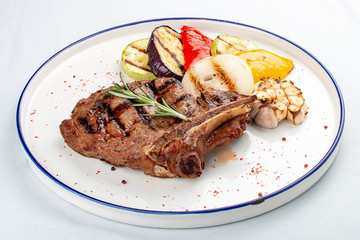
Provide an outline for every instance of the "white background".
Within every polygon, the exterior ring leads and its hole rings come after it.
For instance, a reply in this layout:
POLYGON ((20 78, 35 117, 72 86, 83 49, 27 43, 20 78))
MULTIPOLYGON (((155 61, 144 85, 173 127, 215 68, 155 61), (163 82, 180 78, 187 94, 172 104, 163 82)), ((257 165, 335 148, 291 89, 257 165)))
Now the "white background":
POLYGON ((1 118, 2 131, 0 141, 0 239, 197 239, 360 239, 360 213, 359 200, 360 196, 359 119, 360 102, 358 98, 360 86, 359 68, 360 62, 360 3, 356 0, 323 0, 315 1, 261 0, 243 1, 239 0, 175 1, 166 0, 158 1, 139 0, 135 1, 39 1, 23 1, 0 0, 0 62, 1 100, 4 113, 1 118), (284 206, 265 214, 248 220, 216 227, 185 230, 172 230, 137 227, 110 221, 90 214, 61 199, 45 186, 35 175, 26 163, 16 129, 16 109, 20 93, 31 76, 42 63, 59 50, 77 40, 100 30, 134 21, 165 17, 205 17, 234 21, 262 28, 291 40, 310 52, 326 66, 335 78, 344 96, 346 107, 346 121, 341 148, 334 163, 325 175, 315 185, 302 195, 284 206))

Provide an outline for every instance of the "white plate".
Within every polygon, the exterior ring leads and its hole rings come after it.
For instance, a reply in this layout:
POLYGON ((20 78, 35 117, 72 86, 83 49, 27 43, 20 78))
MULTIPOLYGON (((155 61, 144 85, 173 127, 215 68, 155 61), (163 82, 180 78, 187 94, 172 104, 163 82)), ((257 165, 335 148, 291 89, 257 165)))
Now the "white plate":
POLYGON ((171 228, 187 228, 217 225, 241 220, 267 212, 293 199, 308 189, 324 174, 333 161, 337 152, 344 125, 344 105, 340 90, 332 76, 320 62, 299 46, 277 35, 258 28, 242 24, 220 20, 192 18, 172 18, 143 21, 119 26, 96 33, 78 41, 61 50, 44 63, 31 78, 24 89, 18 104, 17 120, 18 132, 30 166, 44 183, 60 196, 79 207, 99 216, 126 223, 144 226, 171 228), (293 81, 302 90, 310 111, 302 125, 296 126, 284 121, 276 130, 266 130, 250 124, 241 138, 209 155, 206 160, 207 166, 199 179, 163 179, 146 176, 141 172, 123 167, 112 171, 110 165, 99 160, 84 157, 75 152, 65 144, 59 130, 59 125, 63 119, 68 118, 77 101, 102 87, 110 86, 113 81, 118 81, 119 64, 122 51, 127 44, 141 38, 149 37, 152 30, 158 25, 169 25, 179 31, 182 25, 193 26, 212 38, 223 33, 240 36, 254 41, 262 48, 292 59, 296 67, 287 78, 293 81), (224 152, 233 155, 229 158, 217 159, 224 152))

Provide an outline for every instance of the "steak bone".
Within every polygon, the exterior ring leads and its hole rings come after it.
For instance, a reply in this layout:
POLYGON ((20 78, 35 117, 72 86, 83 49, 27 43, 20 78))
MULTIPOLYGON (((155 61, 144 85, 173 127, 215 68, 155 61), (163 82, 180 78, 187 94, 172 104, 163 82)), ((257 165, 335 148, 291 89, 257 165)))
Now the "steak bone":
POLYGON ((160 177, 164 177, 177 176, 189 178, 195 178, 200 176, 205 166, 204 157, 212 150, 218 146, 224 145, 241 136, 245 127, 243 119, 247 119, 251 109, 251 103, 257 98, 254 96, 250 96, 206 111, 197 116, 193 117, 191 122, 184 122, 175 127, 172 131, 166 133, 153 142, 149 149, 145 153, 151 160, 155 162, 154 174, 160 177), (221 129, 221 126, 227 122, 227 126, 221 129), (216 142, 210 140, 216 138, 216 142), (225 130, 228 134, 223 134, 225 130), (229 127, 233 124, 233 128, 229 127))

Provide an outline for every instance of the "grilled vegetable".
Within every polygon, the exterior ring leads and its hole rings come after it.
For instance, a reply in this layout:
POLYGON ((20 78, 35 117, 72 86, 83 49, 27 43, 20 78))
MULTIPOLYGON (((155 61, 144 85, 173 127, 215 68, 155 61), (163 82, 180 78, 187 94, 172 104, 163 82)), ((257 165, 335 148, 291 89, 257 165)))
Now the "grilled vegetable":
POLYGON ((149 80, 157 78, 152 72, 148 65, 148 56, 146 52, 147 46, 150 38, 146 38, 135 41, 130 44, 123 50, 122 55, 122 69, 125 74, 131 78, 135 80, 149 80))
POLYGON ((249 40, 234 36, 232 36, 225 34, 223 34, 216 37, 211 46, 211 52, 212 56, 214 56, 220 54, 235 54, 243 51, 247 51, 251 50, 258 49, 258 46, 253 42, 249 40))
POLYGON ((277 55, 271 52, 261 49, 246 51, 237 53, 236 56, 238 56, 248 63, 251 69, 253 74, 255 83, 263 79, 267 78, 271 78, 284 79, 292 70, 294 66, 293 62, 289 59, 277 55))
POLYGON ((147 51, 149 58, 149 66, 155 76, 160 77, 174 77, 180 80, 185 73, 184 66, 184 60, 183 47, 181 39, 181 35, 173 29, 168 26, 159 26, 153 30, 148 44, 147 51))
POLYGON ((184 25, 181 29, 181 34, 184 51, 185 67, 186 72, 192 64, 204 58, 211 56, 210 47, 213 41, 213 40, 204 35, 199 31, 193 27, 185 26, 184 25))
POLYGON ((254 93, 258 99, 254 102, 250 117, 254 119, 256 125, 265 128, 276 128, 279 122, 286 118, 286 119, 297 125, 303 122, 307 113, 307 109, 305 100, 300 89, 294 86, 293 82, 286 80, 280 80, 273 78, 269 78, 255 84, 254 89, 254 93))
POLYGON ((237 91, 241 94, 249 95, 252 93, 254 82, 251 70, 247 64, 240 58, 230 54, 222 54, 214 57, 210 57, 203 59, 192 65, 185 75, 182 81, 182 85, 185 91, 196 96, 201 96, 201 91, 212 89, 237 91))

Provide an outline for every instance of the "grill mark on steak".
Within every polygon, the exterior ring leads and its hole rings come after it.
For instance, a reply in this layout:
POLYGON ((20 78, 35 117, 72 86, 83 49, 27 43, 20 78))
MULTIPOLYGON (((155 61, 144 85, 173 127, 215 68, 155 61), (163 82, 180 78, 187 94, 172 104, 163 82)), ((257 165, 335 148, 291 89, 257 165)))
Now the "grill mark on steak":
MULTIPOLYGON (((124 112, 122 111, 126 111, 131 105, 132 103, 131 101, 127 101, 117 106, 117 107, 112 111, 117 114, 116 115, 121 115, 124 112)), ((114 113, 114 115, 115 117, 115 115, 114 113)))
POLYGON ((169 95, 167 94, 175 95, 173 91, 173 89, 177 89, 181 86, 179 82, 176 80, 177 81, 172 80, 174 81, 167 81, 162 85, 160 89, 157 90, 163 94, 161 95, 169 95))
POLYGON ((109 118, 113 118, 115 113, 110 107, 109 104, 106 104, 106 111, 109 117, 109 118))
POLYGON ((125 129, 124 131, 125 127, 124 124, 117 118, 113 118, 112 120, 115 125, 116 123, 116 125, 119 129, 125 133, 125 129))
POLYGON ((151 80, 153 81, 149 81, 149 83, 147 85, 152 92, 153 92, 155 96, 158 95, 157 89, 155 85, 155 80, 151 80))
POLYGON ((166 80, 165 82, 156 88, 158 93, 160 93, 164 94, 163 92, 169 89, 168 88, 168 87, 174 84, 178 87, 180 86, 178 80, 177 80, 173 78, 166 80))
POLYGON ((197 113, 199 109, 199 105, 196 104, 196 102, 193 97, 189 97, 188 93, 187 93, 182 89, 180 81, 174 78, 172 79, 166 79, 162 79, 156 80, 155 85, 157 89, 158 97, 161 97, 165 99, 167 103, 168 103, 184 115, 189 116, 197 113), (183 96, 188 94, 188 97, 183 96))
POLYGON ((190 99, 193 100, 193 98, 191 94, 184 94, 186 95, 182 95, 174 101, 174 104, 178 104, 177 103, 182 101, 186 99, 190 99))
POLYGON ((91 134, 95 134, 96 132, 89 123, 87 119, 85 118, 80 118, 79 121, 81 126, 83 126, 88 133, 91 134))
POLYGON ((100 100, 96 100, 98 101, 95 101, 95 105, 97 106, 99 110, 103 110, 107 108, 108 106, 108 104, 104 102, 101 102, 100 100))
POLYGON ((152 125, 150 121, 148 116, 144 116, 141 114, 144 114, 143 107, 136 107, 136 108, 145 124, 148 125, 151 130, 155 131, 155 129, 152 125))
POLYGON ((116 120, 119 126, 125 131, 127 137, 128 136, 129 136, 131 131, 133 130, 133 125, 137 123, 142 121, 143 119, 137 109, 137 108, 133 107, 131 101, 128 100, 122 103, 121 102, 118 106, 117 105, 113 111, 114 112, 114 116, 113 116, 116 120))
POLYGON ((114 118, 105 123, 105 127, 106 131, 110 136, 115 137, 122 137, 126 136, 126 134, 122 127, 119 124, 116 118, 114 118))

